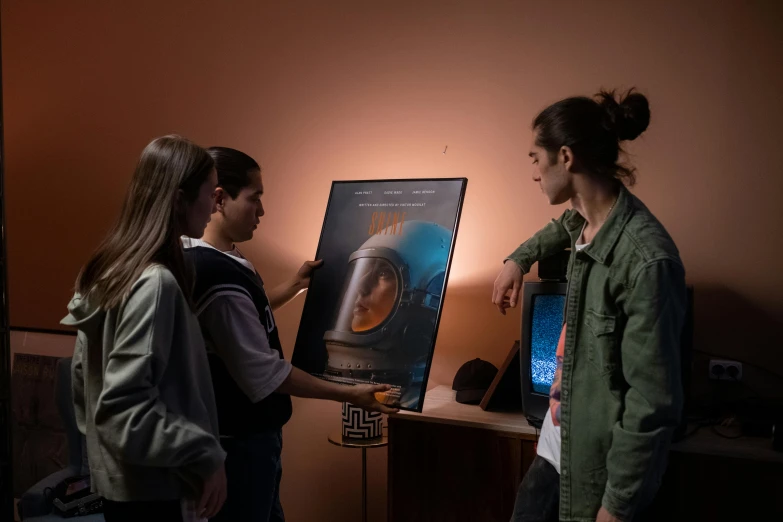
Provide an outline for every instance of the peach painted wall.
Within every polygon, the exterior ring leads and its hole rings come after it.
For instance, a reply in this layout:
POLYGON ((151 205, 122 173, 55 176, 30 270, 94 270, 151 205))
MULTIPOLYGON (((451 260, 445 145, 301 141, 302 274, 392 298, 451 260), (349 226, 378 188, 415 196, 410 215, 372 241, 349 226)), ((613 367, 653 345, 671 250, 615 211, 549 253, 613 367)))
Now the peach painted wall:
MULTIPOLYGON (((177 131, 204 145, 227 145, 246 150, 264 165, 267 213, 255 239, 244 248, 270 285, 281 281, 314 253, 332 179, 465 176, 470 178, 430 384, 449 384, 459 364, 478 355, 498 365, 518 334, 519 316, 501 317, 490 306, 491 286, 504 255, 564 208, 549 208, 533 183, 527 152, 530 120, 545 105, 567 95, 592 93, 599 88, 637 86, 651 98, 652 122, 649 131, 629 148, 640 171, 637 192, 676 238, 696 292, 697 346, 781 371, 779 331, 783 318, 783 273, 780 269, 783 174, 777 158, 783 109, 783 40, 781 2, 693 1, 584 2, 506 1, 289 2, 97 1, 72 2, 1 0, 11 323, 15 326, 57 328, 77 270, 115 216, 139 151, 154 136, 177 131)), ((296 400, 296 412, 285 433, 285 472, 283 495, 290 520, 359 520, 359 455, 328 445, 326 435, 339 425, 339 405, 296 400)), ((373 520, 383 520, 386 457, 378 450, 370 455, 373 520)), ((302 306, 301 297, 278 314, 281 336, 290 357, 302 306)))

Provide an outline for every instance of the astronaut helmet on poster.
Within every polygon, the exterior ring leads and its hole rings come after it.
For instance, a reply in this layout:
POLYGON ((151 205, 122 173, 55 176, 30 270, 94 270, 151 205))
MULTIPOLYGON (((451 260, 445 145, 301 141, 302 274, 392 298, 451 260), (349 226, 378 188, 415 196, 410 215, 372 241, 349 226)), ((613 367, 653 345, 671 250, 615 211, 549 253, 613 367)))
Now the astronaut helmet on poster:
POLYGON ((329 359, 324 373, 361 382, 380 382, 392 384, 393 389, 384 400, 409 407, 418 401, 430 356, 434 330, 440 305, 452 238, 451 231, 436 223, 416 220, 387 226, 371 237, 350 255, 339 306, 331 327, 323 334, 329 359))
POLYGON ((323 264, 312 276, 307 292, 292 359, 293 365, 321 379, 346 385, 388 384, 392 390, 375 396, 380 402, 405 410, 421 412, 431 368, 467 180, 462 178, 333 181, 316 254, 323 264))

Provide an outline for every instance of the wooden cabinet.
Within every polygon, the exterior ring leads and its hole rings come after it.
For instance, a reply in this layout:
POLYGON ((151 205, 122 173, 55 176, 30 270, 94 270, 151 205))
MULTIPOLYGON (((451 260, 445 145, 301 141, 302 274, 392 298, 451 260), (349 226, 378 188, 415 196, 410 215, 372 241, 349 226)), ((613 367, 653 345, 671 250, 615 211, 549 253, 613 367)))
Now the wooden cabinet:
POLYGON ((388 522, 496 522, 508 522, 512 514, 517 488, 534 457, 536 429, 528 425, 522 413, 502 413, 486 412, 475 406, 458 404, 454 400, 454 392, 450 388, 443 386, 431 390, 427 396, 422 414, 403 412, 389 417, 388 522))

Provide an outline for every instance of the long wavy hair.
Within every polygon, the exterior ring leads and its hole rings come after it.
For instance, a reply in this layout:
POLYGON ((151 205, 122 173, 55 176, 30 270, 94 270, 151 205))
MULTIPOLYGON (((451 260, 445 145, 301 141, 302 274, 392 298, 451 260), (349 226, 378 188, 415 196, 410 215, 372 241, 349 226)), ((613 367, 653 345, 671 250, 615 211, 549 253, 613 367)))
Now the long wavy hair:
POLYGON ((172 272, 185 296, 190 300, 191 277, 186 267, 180 241, 182 210, 175 203, 178 191, 182 191, 182 198, 186 204, 195 201, 202 185, 214 168, 214 162, 206 150, 180 136, 171 135, 154 139, 142 152, 126 195, 119 218, 82 269, 76 283, 76 289, 82 296, 101 308, 108 309, 118 306, 129 293, 132 286, 148 266, 154 263, 164 265, 172 272))

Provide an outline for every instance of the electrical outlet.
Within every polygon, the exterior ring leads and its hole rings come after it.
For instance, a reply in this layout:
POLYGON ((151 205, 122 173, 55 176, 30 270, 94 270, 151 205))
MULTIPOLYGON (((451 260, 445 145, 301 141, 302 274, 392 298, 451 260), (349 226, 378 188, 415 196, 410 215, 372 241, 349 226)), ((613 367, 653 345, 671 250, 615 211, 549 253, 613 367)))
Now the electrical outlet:
POLYGON ((710 379, 721 380, 738 381, 742 379, 742 363, 730 360, 725 360, 711 359, 709 362, 709 375, 710 379))

